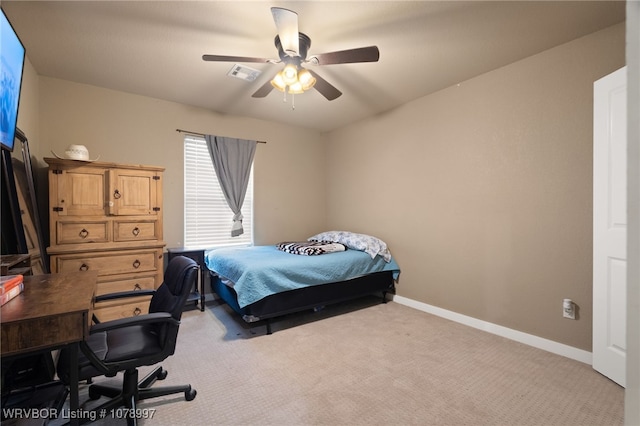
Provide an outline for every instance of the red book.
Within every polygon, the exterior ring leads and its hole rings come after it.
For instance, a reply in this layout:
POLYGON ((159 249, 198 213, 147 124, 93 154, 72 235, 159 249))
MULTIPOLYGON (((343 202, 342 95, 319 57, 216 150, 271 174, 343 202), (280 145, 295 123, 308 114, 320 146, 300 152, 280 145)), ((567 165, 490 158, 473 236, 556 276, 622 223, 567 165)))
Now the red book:
POLYGON ((13 288, 24 282, 23 281, 23 275, 10 275, 6 276, 0 276, 0 296, 8 292, 13 288))
POLYGON ((24 282, 20 282, 16 285, 15 285, 10 289, 4 293, 0 296, 0 306, 4 305, 12 299, 19 295, 24 289, 24 282))

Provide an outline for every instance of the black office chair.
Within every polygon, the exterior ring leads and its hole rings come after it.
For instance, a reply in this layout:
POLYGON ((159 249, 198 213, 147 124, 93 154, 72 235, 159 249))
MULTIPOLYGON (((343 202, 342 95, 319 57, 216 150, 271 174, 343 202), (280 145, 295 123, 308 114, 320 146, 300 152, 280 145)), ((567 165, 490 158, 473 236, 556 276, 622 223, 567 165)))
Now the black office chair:
MULTIPOLYGON (((123 388, 94 384, 89 387, 89 399, 97 399, 101 396, 106 396, 112 399, 94 409, 99 412, 124 405, 129 413, 135 413, 137 401, 155 397, 184 392, 186 401, 194 400, 197 391, 189 385, 158 388, 150 388, 154 381, 164 379, 168 373, 160 365, 138 383, 138 367, 157 364, 174 353, 181 316, 186 300, 194 285, 198 271, 198 264, 191 259, 183 256, 177 256, 170 261, 164 275, 164 283, 156 290, 143 290, 110 294, 96 297, 96 301, 152 294, 148 314, 94 324, 91 328, 89 338, 81 344, 81 353, 79 359, 79 380, 86 380, 102 375, 111 377, 124 370, 123 388)), ((62 350, 57 365, 58 375, 65 383, 69 383, 69 351, 62 350)), ((136 417, 127 417, 128 424, 136 424, 136 417)))

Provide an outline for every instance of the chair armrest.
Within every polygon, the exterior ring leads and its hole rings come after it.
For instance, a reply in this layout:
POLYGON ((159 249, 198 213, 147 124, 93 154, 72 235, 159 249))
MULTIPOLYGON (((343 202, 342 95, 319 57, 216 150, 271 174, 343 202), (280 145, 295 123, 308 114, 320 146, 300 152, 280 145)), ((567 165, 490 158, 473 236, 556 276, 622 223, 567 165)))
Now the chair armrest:
POLYGON ((108 300, 120 299, 123 298, 132 297, 147 296, 155 294, 155 290, 131 290, 133 291, 128 291, 111 293, 95 296, 94 301, 97 302, 108 300))
POLYGON ((155 323, 171 323, 175 325, 179 325, 180 321, 174 319, 169 313, 163 312, 159 312, 157 313, 145 314, 132 317, 122 318, 92 325, 90 329, 90 334, 136 325, 150 324, 155 323))

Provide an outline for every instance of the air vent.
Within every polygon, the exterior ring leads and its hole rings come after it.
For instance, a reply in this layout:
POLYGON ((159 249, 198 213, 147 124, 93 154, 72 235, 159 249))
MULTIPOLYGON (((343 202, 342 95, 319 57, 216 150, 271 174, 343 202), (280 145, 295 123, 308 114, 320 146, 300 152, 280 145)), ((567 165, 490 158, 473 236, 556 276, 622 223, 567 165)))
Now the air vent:
POLYGON ((232 68, 227 74, 229 76, 241 79, 247 81, 251 82, 255 80, 261 73, 261 71, 248 67, 243 65, 235 64, 232 68))

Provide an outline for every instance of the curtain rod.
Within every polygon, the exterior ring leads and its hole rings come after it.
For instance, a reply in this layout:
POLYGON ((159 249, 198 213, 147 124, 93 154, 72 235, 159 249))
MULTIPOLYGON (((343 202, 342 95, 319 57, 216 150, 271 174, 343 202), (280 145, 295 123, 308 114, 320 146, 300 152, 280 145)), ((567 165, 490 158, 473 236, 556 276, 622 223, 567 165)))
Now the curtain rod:
MULTIPOLYGON (((180 129, 176 129, 177 132, 194 135, 204 137, 205 135, 206 134, 180 129)), ((264 141, 255 141, 258 143, 262 143, 266 144, 268 142, 264 141)))

